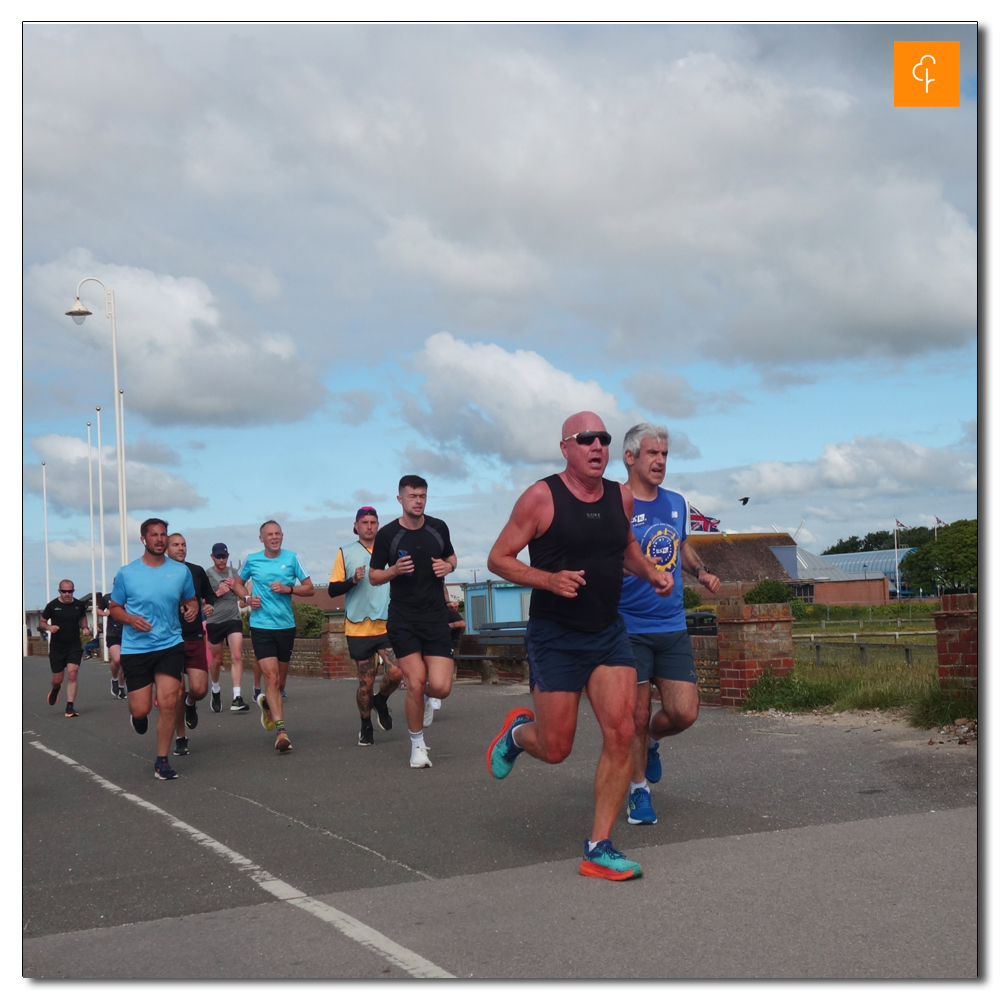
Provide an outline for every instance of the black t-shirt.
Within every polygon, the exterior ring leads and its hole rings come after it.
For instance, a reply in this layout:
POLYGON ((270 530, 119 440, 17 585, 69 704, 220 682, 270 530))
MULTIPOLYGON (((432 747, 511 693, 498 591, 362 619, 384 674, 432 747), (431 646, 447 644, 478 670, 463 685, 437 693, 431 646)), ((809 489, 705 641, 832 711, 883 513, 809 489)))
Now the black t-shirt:
POLYGON ((205 570, 199 566, 185 561, 184 565, 188 567, 191 573, 195 594, 199 601, 199 611, 193 622, 187 622, 182 612, 178 612, 181 626, 182 639, 189 641, 203 638, 204 634, 203 625, 203 616, 201 612, 201 600, 214 606, 216 598, 205 570))
POLYGON ((81 601, 75 599, 68 603, 62 603, 58 599, 54 599, 47 604, 42 613, 41 618, 53 625, 58 626, 59 631, 51 634, 51 645, 62 648, 79 646, 81 642, 80 631, 80 619, 87 616, 87 606, 81 601))
POLYGON ((433 573, 432 558, 445 559, 454 555, 448 527, 443 520, 425 515, 423 527, 415 530, 404 528, 397 519, 379 529, 374 541, 369 568, 381 570, 397 562, 401 551, 405 551, 413 560, 414 570, 412 574, 395 577, 390 582, 389 621, 447 621, 447 610, 442 579, 433 573))

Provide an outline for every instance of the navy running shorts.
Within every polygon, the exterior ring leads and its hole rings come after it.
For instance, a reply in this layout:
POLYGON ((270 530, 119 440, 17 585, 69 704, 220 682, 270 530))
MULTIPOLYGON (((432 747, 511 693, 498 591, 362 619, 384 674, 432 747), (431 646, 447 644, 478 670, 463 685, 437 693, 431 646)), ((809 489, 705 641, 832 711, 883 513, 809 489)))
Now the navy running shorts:
POLYGON ((236 633, 242 633, 242 621, 237 619, 232 619, 215 623, 209 620, 207 623, 207 630, 208 640, 210 644, 215 645, 221 644, 227 639, 228 635, 236 633))
POLYGON ((275 658, 280 662, 286 663, 290 662, 293 650, 296 630, 294 626, 286 629, 269 629, 255 628, 251 626, 250 631, 253 650, 255 656, 258 661, 265 658, 275 658))
POLYGON ((185 659, 184 643, 182 642, 165 649, 148 652, 121 655, 121 664, 124 674, 128 691, 133 692, 153 684, 155 674, 164 674, 179 680, 183 678, 185 659))
POLYGON ((424 657, 432 656, 451 659, 453 655, 453 647, 450 629, 446 620, 435 622, 410 622, 389 620, 387 624, 387 632, 390 644, 397 659, 420 652, 424 657))
POLYGON ((686 630, 672 632, 629 634, 637 665, 637 683, 649 681, 654 676, 661 679, 697 683, 691 639, 686 630))
POLYGON ((380 649, 390 649, 391 645, 387 633, 371 636, 346 636, 347 644, 350 657, 358 663, 372 659, 380 649))
POLYGON ((68 665, 80 665, 83 655, 83 649, 81 645, 66 647, 55 647, 50 644, 49 653, 50 670, 53 674, 62 673, 68 665))
POLYGON ((636 661, 623 618, 619 614, 606 629, 597 633, 580 632, 544 618, 531 618, 526 629, 525 642, 530 671, 530 688, 542 691, 580 691, 585 688, 591 674, 599 665, 636 669, 636 661))

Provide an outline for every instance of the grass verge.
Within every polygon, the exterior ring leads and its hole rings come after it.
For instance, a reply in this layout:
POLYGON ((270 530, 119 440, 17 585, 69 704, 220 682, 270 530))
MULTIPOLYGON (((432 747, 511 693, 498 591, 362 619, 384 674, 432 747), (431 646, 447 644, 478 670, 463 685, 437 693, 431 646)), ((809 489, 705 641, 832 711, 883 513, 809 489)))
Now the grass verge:
POLYGON ((743 711, 765 711, 770 708, 782 711, 807 711, 828 706, 834 711, 870 709, 903 709, 914 727, 927 728, 948 724, 962 717, 976 719, 978 712, 977 697, 964 692, 943 691, 939 686, 936 673, 936 658, 918 657, 913 665, 907 664, 897 655, 878 655, 872 650, 864 666, 849 654, 818 665, 797 657, 794 670, 781 678, 765 672, 751 688, 743 707, 743 711))

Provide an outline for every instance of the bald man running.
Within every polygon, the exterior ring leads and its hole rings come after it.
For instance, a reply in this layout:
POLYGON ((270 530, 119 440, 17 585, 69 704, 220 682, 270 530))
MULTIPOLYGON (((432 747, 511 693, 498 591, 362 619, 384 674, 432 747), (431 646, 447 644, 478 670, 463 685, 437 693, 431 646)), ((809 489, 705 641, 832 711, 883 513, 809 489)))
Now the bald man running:
POLYGON ((630 528, 634 501, 628 489, 602 476, 608 462, 611 437, 599 415, 581 411, 564 422, 560 449, 567 463, 564 471, 533 484, 519 499, 489 556, 487 568, 508 581, 533 587, 526 638, 534 710, 512 708, 487 751, 487 767, 495 778, 505 778, 522 750, 548 763, 559 763, 569 755, 573 745, 581 692, 585 689, 602 731, 603 743, 595 780, 595 803, 591 838, 584 843, 583 875, 621 881, 642 875, 641 867, 615 849, 609 837, 629 786, 636 694, 636 663, 623 619, 617 612, 624 570, 647 581, 662 597, 670 593, 674 578, 659 571, 641 551, 630 528), (529 547, 530 567, 516 559, 525 546, 529 547))

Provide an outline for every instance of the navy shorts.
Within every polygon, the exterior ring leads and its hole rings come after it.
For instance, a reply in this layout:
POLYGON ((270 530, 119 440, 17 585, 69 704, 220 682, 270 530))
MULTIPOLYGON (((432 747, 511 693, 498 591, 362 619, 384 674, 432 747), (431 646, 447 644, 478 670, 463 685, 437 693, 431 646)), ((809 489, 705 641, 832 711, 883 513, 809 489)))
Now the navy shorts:
POLYGON ((185 653, 184 642, 171 647, 154 651, 121 655, 121 663, 128 691, 137 691, 154 683, 155 674, 164 674, 178 680, 183 678, 185 663, 185 653))
POLYGON ((591 674, 600 665, 636 669, 636 661, 623 618, 619 614, 610 626, 598 633, 588 633, 568 628, 550 620, 538 618, 530 619, 526 630, 525 643, 530 670, 530 688, 545 691, 580 691, 585 688, 591 674))
POLYGON ((279 662, 290 663, 293 650, 296 630, 295 626, 285 629, 269 629, 255 628, 251 626, 250 632, 254 655, 258 661, 265 658, 276 658, 279 662))
POLYGON ((672 632, 629 634, 637 665, 637 678, 639 684, 648 681, 654 676, 661 679, 697 683, 691 639, 686 629, 672 632))

